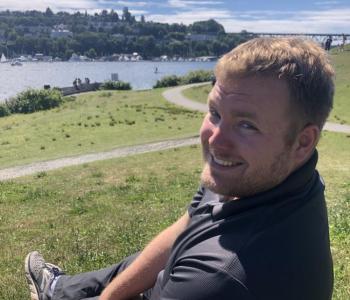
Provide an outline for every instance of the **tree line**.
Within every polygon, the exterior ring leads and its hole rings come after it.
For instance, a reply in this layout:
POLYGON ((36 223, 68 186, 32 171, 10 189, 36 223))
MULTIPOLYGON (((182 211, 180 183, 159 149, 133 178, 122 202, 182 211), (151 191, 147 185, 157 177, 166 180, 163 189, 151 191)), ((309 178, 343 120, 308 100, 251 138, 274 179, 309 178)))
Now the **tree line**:
POLYGON ((147 21, 143 15, 138 21, 129 11, 126 6, 120 16, 115 10, 104 10, 93 15, 78 12, 71 14, 67 12, 53 13, 49 7, 45 12, 35 11, 0 11, 0 53, 4 53, 9 57, 14 57, 25 54, 30 55, 40 53, 65 60, 70 58, 72 54, 85 55, 92 59, 119 53, 129 53, 138 52, 145 60, 164 55, 172 57, 180 56, 185 58, 203 56, 219 56, 241 43, 253 37, 254 34, 243 31, 236 34, 226 33, 222 25, 214 20, 200 21, 189 25, 179 24, 169 24, 147 21), (72 33, 68 36, 55 38, 51 37, 51 30, 60 27, 72 33))

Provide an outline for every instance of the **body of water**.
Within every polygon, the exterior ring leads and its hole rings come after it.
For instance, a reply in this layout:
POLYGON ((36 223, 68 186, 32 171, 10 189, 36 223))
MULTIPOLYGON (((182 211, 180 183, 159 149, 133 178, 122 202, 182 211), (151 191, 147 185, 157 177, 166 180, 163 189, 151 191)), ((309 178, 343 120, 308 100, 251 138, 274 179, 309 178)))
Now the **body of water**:
POLYGON ((152 88, 158 79, 168 75, 184 75, 190 71, 199 70, 211 70, 215 67, 215 62, 157 62, 145 61, 141 62, 55 62, 51 63, 47 62, 26 62, 21 66, 12 66, 8 63, 0 63, 0 101, 15 95, 24 90, 30 88, 43 88, 45 84, 58 87, 72 86, 74 78, 81 78, 83 82, 85 77, 89 78, 91 82, 102 82, 106 80, 111 80, 111 73, 117 73, 120 80, 129 82, 135 90, 146 89, 152 88), (158 72, 154 72, 157 68, 158 72))

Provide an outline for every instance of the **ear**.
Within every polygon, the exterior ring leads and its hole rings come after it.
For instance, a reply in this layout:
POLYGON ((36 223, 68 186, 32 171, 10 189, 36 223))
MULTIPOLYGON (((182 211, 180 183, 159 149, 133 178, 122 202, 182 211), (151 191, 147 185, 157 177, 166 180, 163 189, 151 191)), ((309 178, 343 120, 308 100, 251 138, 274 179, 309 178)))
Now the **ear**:
POLYGON ((308 160, 311 156, 312 155, 317 144, 319 140, 320 134, 320 130, 318 126, 313 124, 309 124, 304 127, 299 133, 296 139, 295 144, 295 149, 294 153, 297 164, 302 164, 308 160))

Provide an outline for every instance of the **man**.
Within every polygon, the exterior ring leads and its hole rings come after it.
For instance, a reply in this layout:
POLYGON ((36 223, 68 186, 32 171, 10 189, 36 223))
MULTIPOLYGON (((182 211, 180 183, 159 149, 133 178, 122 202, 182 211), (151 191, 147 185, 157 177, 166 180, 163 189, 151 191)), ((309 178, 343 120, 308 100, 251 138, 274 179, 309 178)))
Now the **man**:
POLYGON ((332 42, 332 36, 328 36, 328 37, 325 44, 325 49, 326 51, 330 51, 331 46, 332 42))
POLYGON ((103 270, 72 276, 63 275, 59 267, 46 263, 39 252, 32 252, 26 257, 25 268, 33 299, 98 299, 103 300, 132 299, 139 296, 151 300, 179 299, 184 300, 226 299, 241 300, 253 299, 284 300, 331 300, 333 281, 332 262, 329 242, 328 225, 323 183, 315 168, 317 161, 316 146, 323 126, 332 106, 334 90, 333 79, 333 70, 324 51, 317 45, 310 41, 293 38, 257 38, 237 47, 220 59, 215 70, 216 82, 208 98, 209 111, 204 120, 200 131, 204 162, 200 189, 194 197, 187 212, 176 222, 153 239, 142 252, 126 259, 119 264, 103 270))

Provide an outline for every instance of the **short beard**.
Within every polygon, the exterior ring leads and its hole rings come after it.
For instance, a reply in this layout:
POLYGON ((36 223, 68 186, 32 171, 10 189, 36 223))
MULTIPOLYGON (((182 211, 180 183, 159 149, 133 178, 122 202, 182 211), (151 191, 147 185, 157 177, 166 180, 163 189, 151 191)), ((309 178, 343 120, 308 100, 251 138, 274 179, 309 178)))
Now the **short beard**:
POLYGON ((287 178, 291 172, 290 168, 288 168, 289 152, 286 148, 285 151, 281 152, 270 166, 269 169, 265 166, 257 170, 252 179, 252 174, 247 178, 243 177, 237 182, 231 182, 230 184, 221 182, 216 182, 211 174, 210 168, 207 162, 205 164, 201 176, 201 181, 203 186, 216 193, 225 196, 239 198, 251 196, 271 189, 279 184, 287 178))

